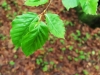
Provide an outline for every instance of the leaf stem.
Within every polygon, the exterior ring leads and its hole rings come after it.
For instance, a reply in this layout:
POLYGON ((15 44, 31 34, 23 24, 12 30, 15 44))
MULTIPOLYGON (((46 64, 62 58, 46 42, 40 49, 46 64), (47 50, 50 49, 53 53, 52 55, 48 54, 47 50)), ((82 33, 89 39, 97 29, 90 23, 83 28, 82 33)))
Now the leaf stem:
POLYGON ((47 6, 41 14, 39 14, 40 19, 38 20, 41 21, 43 19, 44 15, 49 7, 51 3, 53 0, 50 0, 48 5, 47 6))
POLYGON ((50 0, 48 5, 44 11, 43 12, 45 13, 49 7, 53 0, 50 0))

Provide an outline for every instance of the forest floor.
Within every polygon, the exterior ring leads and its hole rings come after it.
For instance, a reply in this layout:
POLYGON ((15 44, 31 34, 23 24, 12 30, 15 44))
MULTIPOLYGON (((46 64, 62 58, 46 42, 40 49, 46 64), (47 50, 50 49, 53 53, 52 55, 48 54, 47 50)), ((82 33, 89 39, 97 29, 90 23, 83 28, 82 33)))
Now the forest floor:
POLYGON ((32 55, 28 57, 26 57, 23 53, 21 49, 16 49, 13 44, 11 40, 10 35, 11 23, 14 18, 18 15, 24 13, 28 11, 33 12, 40 13, 46 8, 47 4, 42 6, 36 7, 26 7, 24 4, 23 0, 1 0, 0 3, 0 75, 100 75, 100 28, 91 29, 93 28, 91 28, 87 25, 79 21, 79 20, 74 9, 72 9, 68 11, 64 8, 61 2, 61 0, 54 0, 51 4, 48 10, 49 11, 57 14, 61 16, 59 17, 64 21, 66 29, 66 32, 65 39, 59 39, 51 35, 50 36, 50 37, 46 43, 43 48, 41 48, 32 55))

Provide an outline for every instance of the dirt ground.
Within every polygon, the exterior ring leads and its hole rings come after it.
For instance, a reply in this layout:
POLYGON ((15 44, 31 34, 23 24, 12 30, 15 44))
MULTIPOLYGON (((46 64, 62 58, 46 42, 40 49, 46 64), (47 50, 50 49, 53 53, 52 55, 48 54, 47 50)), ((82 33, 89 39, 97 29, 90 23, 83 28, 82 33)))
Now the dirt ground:
POLYGON ((51 4, 48 10, 49 11, 57 14, 61 16, 59 17, 64 21, 66 29, 66 32, 65 39, 59 39, 51 35, 50 36, 50 37, 46 43, 43 48, 41 48, 38 50, 32 55, 28 57, 25 56, 20 48, 18 49, 15 48, 11 40, 10 35, 11 23, 14 18, 18 15, 24 13, 28 11, 35 12, 39 14, 40 13, 46 8, 47 4, 37 7, 28 7, 24 5, 24 1, 22 0, 1 0, 0 3, 0 75, 100 75, 100 28, 96 27, 98 28, 93 29, 91 28, 87 25, 79 21, 79 20, 74 9, 72 9, 68 11, 64 8, 61 2, 61 0, 54 0, 51 4), (41 63, 37 62, 39 61, 43 61, 41 63))

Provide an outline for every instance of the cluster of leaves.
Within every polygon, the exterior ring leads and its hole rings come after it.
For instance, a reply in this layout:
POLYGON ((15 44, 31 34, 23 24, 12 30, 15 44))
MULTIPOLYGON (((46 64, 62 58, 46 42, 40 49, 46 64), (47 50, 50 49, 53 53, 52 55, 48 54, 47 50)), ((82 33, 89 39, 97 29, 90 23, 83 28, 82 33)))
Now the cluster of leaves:
POLYGON ((36 60, 36 64, 40 66, 41 66, 42 70, 45 72, 49 71, 51 69, 55 68, 56 66, 55 62, 51 61, 49 62, 43 59, 43 57, 39 56, 38 56, 36 60))
POLYGON ((2 3, 1 7, 5 10, 10 10, 11 9, 10 5, 5 1, 7 0, 4 0, 2 3))
MULTIPOLYGON (((97 10, 98 2, 100 0, 62 0, 63 5, 65 6, 68 11, 70 8, 78 7, 76 6, 81 6, 81 7, 84 13, 85 11, 86 14, 90 14, 95 15, 97 10)), ((38 6, 46 3, 50 0, 26 0, 25 5, 32 6, 38 6)))
POLYGON ((63 5, 65 6, 68 11, 70 8, 78 7, 76 6, 81 6, 82 9, 84 13, 93 15, 97 15, 96 14, 98 3, 99 0, 62 0, 63 5))
POLYGON ((99 0, 62 0, 62 2, 66 9, 69 10, 71 8, 75 8, 76 11, 79 19, 81 21, 84 23, 88 24, 90 27, 95 28, 98 26, 99 28, 99 21, 98 21, 100 18, 100 14, 95 13, 97 12, 97 9, 99 0), (96 25, 94 24, 97 23, 96 25))
MULTIPOLYGON (((64 38, 65 32, 64 24, 62 20, 61 20, 57 14, 47 13, 41 15, 41 14, 39 15, 35 13, 29 12, 24 14, 23 14, 16 17, 12 22, 12 28, 10 32, 11 37, 13 42, 16 47, 21 47, 22 49, 22 50, 26 56, 28 56, 34 53, 37 49, 41 48, 48 39, 49 35, 49 33, 50 33, 59 38, 64 38), (46 19, 42 20, 41 20, 41 16, 42 16, 46 19)), ((88 14, 96 14, 97 6, 97 4, 98 0, 62 0, 63 5, 69 10, 71 8, 73 8, 79 5, 80 4, 84 12, 88 14)), ((26 0, 25 5, 30 6, 37 6, 42 5, 50 1, 48 0, 26 0)))
POLYGON ((38 48, 42 47, 46 41, 47 41, 49 36, 49 32, 55 36, 59 38, 64 38, 65 30, 63 21, 61 20, 57 14, 47 13, 45 15, 45 22, 41 21, 39 16, 35 13, 29 12, 28 13, 18 16, 13 20, 12 24, 12 28, 10 32, 12 40, 15 46, 19 47, 21 46, 23 51, 26 56, 28 56, 35 52, 38 48))

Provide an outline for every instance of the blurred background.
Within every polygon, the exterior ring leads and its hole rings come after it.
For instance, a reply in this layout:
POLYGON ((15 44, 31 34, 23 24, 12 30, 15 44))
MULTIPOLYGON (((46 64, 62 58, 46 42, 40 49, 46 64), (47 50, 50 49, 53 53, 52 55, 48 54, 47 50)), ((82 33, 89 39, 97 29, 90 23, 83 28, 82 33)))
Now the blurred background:
MULTIPOLYGON (((100 30, 99 26, 93 28, 87 24, 83 23, 78 19, 78 15, 75 9, 70 9, 68 12, 63 6, 61 0, 53 0, 48 10, 48 12, 51 12, 59 15, 60 17, 64 22, 64 23, 66 30, 65 39, 59 39, 51 35, 50 36, 48 40, 44 46, 38 50, 32 55, 28 57, 25 56, 22 51, 21 48, 16 48, 13 44, 11 40, 10 35, 11 23, 14 18, 18 15, 20 15, 27 12, 34 12, 39 14, 46 8, 47 4, 37 7, 29 7, 24 5, 24 0, 0 0, 0 75, 100 75, 100 30)), ((98 6, 98 13, 100 8, 98 6)), ((100 22, 100 18, 98 21, 100 22)), ((100 24, 96 22, 98 24, 100 25, 100 24)), ((94 24, 96 24, 95 23, 91 23, 94 24)))

